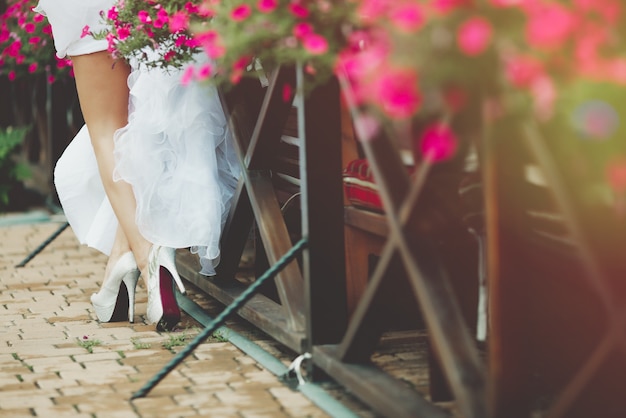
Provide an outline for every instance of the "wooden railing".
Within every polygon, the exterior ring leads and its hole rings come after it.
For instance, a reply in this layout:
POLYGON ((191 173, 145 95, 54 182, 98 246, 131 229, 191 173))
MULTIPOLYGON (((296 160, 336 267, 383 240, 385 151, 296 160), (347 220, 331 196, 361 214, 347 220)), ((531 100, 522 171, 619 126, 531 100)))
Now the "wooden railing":
MULTIPOLYGON (((486 417, 484 369, 451 285, 443 274, 432 246, 415 228, 416 215, 411 214, 417 202, 410 198, 411 180, 398 161, 399 157, 389 140, 381 137, 369 144, 365 151, 375 170, 386 206, 386 215, 372 215, 344 206, 342 179, 342 114, 339 85, 335 79, 315 89, 295 106, 283 94, 302 86, 302 74, 295 68, 281 68, 269 76, 269 85, 265 88, 256 80, 247 80, 235 89, 224 94, 224 105, 228 113, 243 172, 231 214, 222 239, 223 256, 216 278, 208 279, 197 274, 197 260, 188 253, 179 254, 179 267, 182 275, 226 305, 233 301, 245 288, 245 283, 234 278, 253 224, 270 265, 292 246, 293 227, 283 215, 281 207, 288 199, 298 199, 300 218, 296 233, 309 237, 309 245, 302 258, 276 278, 274 297, 258 294, 238 314, 297 353, 311 353, 313 377, 318 369, 345 386, 354 394, 386 416, 446 416, 446 412, 426 399, 426 395, 372 364, 370 360, 383 333, 389 325, 385 306, 394 306, 394 293, 410 288, 409 300, 417 316, 420 307, 440 366, 465 417, 486 417), (343 246, 346 220, 354 225, 362 224, 375 229, 385 245, 372 277, 363 277, 347 296, 345 259, 353 254, 343 246), (285 135, 297 132, 298 158, 283 153, 285 135), (297 188, 290 192, 280 185, 287 176, 297 188)), ((423 322, 416 316, 414 323, 423 322)))
MULTIPOLYGON (((199 277, 197 261, 190 253, 179 253, 180 274, 225 304, 230 304, 246 287, 246 280, 236 279, 244 248, 253 234, 257 237, 257 263, 271 265, 291 247, 296 236, 307 236, 310 244, 302 256, 278 276, 272 289, 255 296, 238 314, 298 354, 311 354, 310 377, 329 376, 385 417, 446 417, 454 410, 457 417, 624 417, 626 402, 621 394, 624 367, 624 263, 615 263, 626 242, 625 228, 608 208, 595 208, 580 219, 580 204, 560 179, 562 173, 551 159, 552 151, 529 130, 519 129, 517 142, 492 140, 478 144, 482 165, 477 173, 483 192, 487 249, 483 261, 475 246, 462 244, 470 237, 466 227, 439 198, 440 186, 430 174, 419 181, 409 175, 392 138, 381 135, 359 145, 370 164, 385 208, 381 214, 346 205, 342 191, 342 144, 346 143, 339 88, 335 79, 318 88, 296 105, 284 94, 302 85, 302 76, 296 68, 281 68, 270 75, 268 87, 250 79, 223 95, 243 173, 222 242, 223 257, 216 278, 199 277), (408 303, 404 319, 426 337, 428 349, 416 347, 427 359, 429 391, 424 391, 372 361, 382 341, 397 329, 399 316, 389 313, 408 303), (479 261, 487 265, 488 330, 484 353, 475 337, 479 261), (551 180, 538 189, 524 173, 527 165, 537 166, 551 180), (297 208, 297 221, 285 214, 286 207, 297 208), (444 400, 454 400, 452 409, 443 407, 444 400), (603 225, 602 233, 594 232, 594 223, 603 225)), ((461 184, 459 172, 450 184, 461 184)))

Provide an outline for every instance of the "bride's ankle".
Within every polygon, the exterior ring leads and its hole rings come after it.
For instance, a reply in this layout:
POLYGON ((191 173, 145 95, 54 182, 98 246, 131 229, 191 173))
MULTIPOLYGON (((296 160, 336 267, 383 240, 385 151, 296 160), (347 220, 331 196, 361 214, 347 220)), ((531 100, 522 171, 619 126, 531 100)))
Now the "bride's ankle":
POLYGON ((142 277, 146 277, 147 271, 148 273, 149 253, 151 248, 151 244, 146 246, 139 251, 134 251, 134 253, 138 268, 141 273, 142 277))
POLYGON ((120 259, 126 254, 130 252, 129 248, 125 250, 121 249, 116 249, 114 248, 111 252, 107 261, 103 278, 102 281, 103 286, 107 281, 111 275, 113 270, 117 264, 120 259))

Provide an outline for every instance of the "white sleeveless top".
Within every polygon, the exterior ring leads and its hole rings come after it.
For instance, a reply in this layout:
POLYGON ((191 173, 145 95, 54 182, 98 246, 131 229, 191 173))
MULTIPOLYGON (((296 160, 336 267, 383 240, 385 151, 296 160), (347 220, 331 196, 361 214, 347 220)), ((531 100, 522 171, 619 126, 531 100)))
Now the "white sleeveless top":
POLYGON ((47 17, 52 27, 55 46, 58 58, 63 58, 67 55, 71 56, 91 53, 107 49, 107 40, 94 40, 90 35, 83 36, 83 30, 87 25, 92 32, 99 32, 107 29, 100 12, 106 13, 114 4, 116 0, 40 0, 38 4, 33 10, 47 17))

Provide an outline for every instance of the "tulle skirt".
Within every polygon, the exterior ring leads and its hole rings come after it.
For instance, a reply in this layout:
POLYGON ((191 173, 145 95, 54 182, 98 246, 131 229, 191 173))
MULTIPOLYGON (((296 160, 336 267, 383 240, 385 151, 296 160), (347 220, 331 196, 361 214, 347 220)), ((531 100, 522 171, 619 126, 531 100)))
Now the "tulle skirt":
MULTIPOLYGON (((239 164, 231 142, 230 132, 215 88, 211 86, 183 86, 179 81, 184 70, 147 69, 131 63, 133 69, 128 80, 130 95, 128 125, 115 133, 115 159, 114 180, 127 182, 132 186, 137 204, 135 218, 141 234, 152 243, 175 248, 189 248, 200 255, 203 274, 215 275, 214 267, 219 261, 219 241, 239 175, 239 164)), ((55 167, 54 180, 58 195, 66 216, 80 242, 106 253, 110 253, 118 223, 103 188, 88 131, 84 126, 64 152, 55 167)), ((41 0, 35 10, 47 16, 51 24, 58 56, 86 54, 106 49, 106 43, 81 34, 86 25, 96 31, 106 29, 99 12, 110 8, 116 0, 41 0)))
MULTIPOLYGON (((167 73, 161 70, 134 69, 129 78, 130 96, 128 125, 116 132, 114 180, 131 184, 137 201, 136 222, 143 236, 152 243, 175 248, 189 248, 200 256, 203 274, 214 276, 220 253, 219 241, 230 207, 230 202, 236 188, 240 170, 227 123, 216 89, 212 86, 183 86, 179 81, 180 72, 167 73)), ((80 242, 97 249, 106 254, 110 252, 117 226, 117 222, 103 188, 87 129, 83 127, 57 162, 54 176, 56 189, 66 216, 80 242)))

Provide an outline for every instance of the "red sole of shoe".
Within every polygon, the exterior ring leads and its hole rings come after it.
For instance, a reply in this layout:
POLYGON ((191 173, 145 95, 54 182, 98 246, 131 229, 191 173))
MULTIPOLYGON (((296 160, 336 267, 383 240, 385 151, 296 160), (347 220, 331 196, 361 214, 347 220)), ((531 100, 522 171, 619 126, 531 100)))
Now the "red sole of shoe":
POLYGON ((128 321, 128 317, 129 299, 128 290, 124 282, 122 282, 120 288, 116 302, 115 308, 109 321, 107 322, 119 322, 128 321))
POLYGON ((170 272, 162 266, 160 266, 159 277, 160 283, 159 283, 162 307, 163 307, 163 315, 157 325, 157 330, 162 331, 170 331, 177 325, 181 318, 180 310, 177 304, 173 288, 174 280, 170 272))

